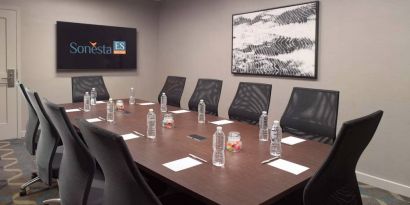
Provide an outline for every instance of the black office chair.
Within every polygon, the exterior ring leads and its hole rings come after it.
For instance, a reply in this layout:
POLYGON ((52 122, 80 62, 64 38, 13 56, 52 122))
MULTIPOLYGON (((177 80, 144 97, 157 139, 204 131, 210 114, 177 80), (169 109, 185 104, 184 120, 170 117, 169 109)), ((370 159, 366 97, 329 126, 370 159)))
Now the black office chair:
POLYGON ((305 88, 294 87, 289 102, 280 121, 283 131, 285 131, 304 138, 313 140, 328 144, 332 144, 335 140, 337 123, 339 98, 339 91, 305 88))
POLYGON ((23 84, 19 83, 19 87, 22 94, 27 105, 28 111, 28 120, 26 126, 25 140, 25 144, 26 148, 30 155, 35 155, 35 153, 39 136, 40 132, 39 127, 39 120, 35 111, 32 105, 29 101, 25 88, 23 84))
MULTIPOLYGON (((26 132, 24 137, 26 149, 30 155, 35 156, 35 154, 39 137, 41 130, 40 132, 39 125, 39 120, 35 111, 33 107, 28 98, 24 85, 18 82, 20 90, 27 104, 28 112, 28 120, 26 124, 26 132)), ((35 178, 38 176, 36 171, 33 171, 32 174, 31 179, 26 182, 22 185, 21 186, 25 189, 33 184, 39 180, 35 178)), ((27 193, 23 192, 22 194, 23 196, 27 193)))
POLYGON ((208 79, 199 79, 196 86, 194 91, 189 101, 188 105, 190 110, 197 111, 198 109, 198 104, 201 99, 203 99, 206 105, 206 113, 218 116, 218 106, 221 93, 222 85, 222 81, 220 80, 208 79))
POLYGON ((85 92, 89 92, 90 93, 92 88, 95 88, 97 92, 97 100, 108 100, 110 97, 109 93, 106 87, 102 76, 81 76, 79 77, 72 77, 72 102, 83 102, 83 100, 85 92))
POLYGON ((160 102, 160 100, 162 93, 166 93, 167 97, 167 104, 172 106, 179 107, 180 107, 180 102, 184 88, 186 80, 186 78, 184 77, 172 76, 168 76, 164 85, 158 97, 158 102, 160 102))
POLYGON ((43 205, 54 202, 61 202, 62 205, 69 205, 74 204, 79 205, 102 204, 103 189, 104 179, 102 174, 96 170, 95 160, 89 152, 88 149, 72 125, 63 107, 60 107, 50 102, 44 102, 44 108, 50 119, 53 123, 63 142, 64 152, 61 162, 58 182, 60 199, 51 199, 43 201, 43 205), (93 179, 95 186, 92 187, 93 179))
POLYGON ((146 205, 155 204, 202 204, 190 198, 185 198, 180 195, 168 195, 160 199, 153 192, 146 182, 143 177, 131 156, 127 147, 122 137, 116 134, 98 127, 84 120, 80 120, 80 129, 88 146, 90 151, 101 166, 105 177, 104 198, 104 205, 118 204, 125 205, 129 205, 142 204, 146 205))
POLYGON ((246 122, 254 125, 258 123, 263 110, 268 112, 269 108, 271 93, 272 85, 268 84, 242 82, 241 82, 240 82, 238 87, 237 92, 230 106, 228 113, 230 119, 235 120, 246 122))
POLYGON ((344 123, 329 155, 327 159, 319 170, 310 180, 305 188, 303 200, 305 205, 333 205, 337 204, 350 205, 361 205, 362 203, 360 192, 355 172, 357 163, 362 153, 369 143, 373 136, 378 126, 383 114, 383 111, 379 111, 364 117, 349 121, 344 123))
POLYGON ((36 182, 41 181, 47 185, 51 185, 53 179, 58 179, 58 173, 61 160, 62 156, 62 153, 56 153, 57 146, 60 144, 60 137, 45 111, 40 98, 38 94, 27 89, 26 90, 27 96, 35 111, 39 119, 40 123, 41 131, 37 146, 36 153, 36 161, 38 176, 30 181, 30 183, 23 184, 20 189, 20 195, 23 196, 27 194, 26 188, 32 184, 36 182))

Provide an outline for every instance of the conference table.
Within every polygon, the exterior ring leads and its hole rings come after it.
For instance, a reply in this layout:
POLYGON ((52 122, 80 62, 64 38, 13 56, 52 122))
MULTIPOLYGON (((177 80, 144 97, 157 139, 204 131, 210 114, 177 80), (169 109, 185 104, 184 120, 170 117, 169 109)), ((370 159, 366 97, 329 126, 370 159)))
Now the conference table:
MULTIPOLYGON (((304 186, 312 175, 318 170, 328 155, 331 147, 328 145, 309 140, 293 145, 282 144, 282 159, 308 167, 308 170, 296 175, 261 162, 270 158, 269 148, 270 142, 259 142, 258 137, 259 127, 236 121, 234 123, 223 125, 223 131, 227 137, 230 131, 236 131, 240 133, 243 145, 241 151, 234 153, 225 151, 226 160, 224 168, 212 166, 212 137, 217 125, 209 122, 225 119, 217 116, 206 115, 206 123, 200 125, 197 121, 197 112, 192 111, 178 114, 173 114, 175 122, 175 128, 161 128, 161 118, 160 105, 156 103, 149 105, 139 105, 148 101, 136 100, 136 104, 129 105, 128 100, 124 100, 125 111, 115 111, 115 122, 100 121, 94 123, 105 129, 121 135, 136 131, 146 135, 147 124, 146 117, 149 108, 153 108, 157 117, 157 135, 155 140, 144 137, 130 139, 125 141, 133 158, 140 168, 152 174, 162 180, 209 204, 238 205, 269 204, 279 200, 295 190, 304 186), (206 160, 206 163, 176 172, 164 166, 163 164, 189 156, 189 153, 206 160), (191 134, 196 134, 207 138, 199 141, 186 137, 191 134)), ((89 112, 80 111, 67 113, 74 126, 78 126, 78 120, 102 117, 106 118, 106 102, 92 106, 89 112)), ((83 103, 71 103, 61 105, 67 109, 74 109, 83 108, 83 103)), ((181 110, 177 107, 168 106, 168 111, 181 110)), ((289 136, 288 132, 284 133, 283 137, 289 136)))

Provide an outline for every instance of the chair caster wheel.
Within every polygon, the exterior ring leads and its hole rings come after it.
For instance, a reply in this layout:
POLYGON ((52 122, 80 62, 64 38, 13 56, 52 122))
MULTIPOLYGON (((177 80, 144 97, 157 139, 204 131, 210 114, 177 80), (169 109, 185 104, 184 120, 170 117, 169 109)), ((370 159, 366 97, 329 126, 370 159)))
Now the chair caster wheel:
POLYGON ((31 178, 32 179, 36 178, 38 176, 37 173, 32 173, 31 178))
POLYGON ((27 195, 27 191, 25 189, 21 189, 19 193, 20 196, 26 196, 27 195))

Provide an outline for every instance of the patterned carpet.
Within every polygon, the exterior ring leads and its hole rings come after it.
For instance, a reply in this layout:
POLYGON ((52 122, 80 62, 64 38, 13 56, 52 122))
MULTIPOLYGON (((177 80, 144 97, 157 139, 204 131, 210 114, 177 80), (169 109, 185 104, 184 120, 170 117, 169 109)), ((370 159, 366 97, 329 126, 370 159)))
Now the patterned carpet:
MULTIPOLYGON (((22 197, 19 196, 19 187, 30 178, 32 170, 34 169, 33 158, 26 152, 22 139, 12 140, 0 141, 0 205, 9 205, 13 204, 20 205, 34 205, 41 204, 42 200, 58 197, 58 190, 56 184, 49 188, 41 183, 37 183, 31 186, 28 196, 22 197)), ((364 205, 410 205, 410 199, 369 185, 364 184, 360 184, 360 188, 364 205)))

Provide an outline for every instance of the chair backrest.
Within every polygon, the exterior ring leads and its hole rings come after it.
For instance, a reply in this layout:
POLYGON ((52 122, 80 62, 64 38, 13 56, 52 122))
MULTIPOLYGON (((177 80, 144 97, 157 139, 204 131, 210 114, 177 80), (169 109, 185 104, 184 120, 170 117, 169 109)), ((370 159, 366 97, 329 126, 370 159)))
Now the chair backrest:
POLYGON ((104 196, 104 205, 119 204, 124 205, 147 204, 161 204, 158 199, 145 181, 131 156, 127 147, 121 136, 98 127, 84 120, 80 120, 80 129, 86 143, 90 151, 101 167, 105 177, 104 196))
POLYGON ((90 93, 92 88, 95 88, 97 92, 97 100, 108 100, 110 97, 109 93, 106 87, 102 76, 80 76, 78 77, 72 77, 72 102, 83 102, 83 100, 85 92, 89 92, 90 93))
POLYGON ((188 105, 190 110, 197 111, 198 109, 198 104, 201 99, 203 99, 206 105, 206 113, 218 116, 218 106, 221 93, 222 86, 222 82, 221 80, 209 79, 199 79, 196 86, 194 91, 189 101, 188 105))
POLYGON ((94 159, 88 151, 86 146, 73 127, 63 107, 60 107, 50 102, 45 102, 44 105, 45 110, 60 136, 64 147, 64 152, 60 166, 59 173, 59 193, 62 204, 71 204, 86 205, 94 175, 95 169, 95 163, 94 159))
POLYGON ((334 142, 336 135, 337 120, 338 116, 339 95, 339 91, 326 90, 306 88, 294 87, 289 102, 280 121, 282 129, 287 132, 318 136, 329 139, 328 141, 334 142))
POLYGON ((19 83, 19 87, 21 92, 24 97, 28 110, 28 120, 26 126, 25 141, 25 145, 27 150, 31 155, 35 155, 36 150, 40 132, 38 128, 39 128, 39 120, 35 110, 34 110, 33 106, 29 100, 28 96, 27 95, 26 90, 23 84, 19 83))
POLYGON ((41 100, 38 94, 27 89, 26 90, 27 95, 33 107, 36 112, 40 122, 41 131, 37 146, 36 155, 36 162, 38 171, 38 175, 43 182, 48 185, 51 185, 52 179, 52 164, 57 147, 60 140, 60 137, 54 125, 45 111, 41 100))
POLYGON ((369 143, 373 136, 378 126, 383 114, 383 111, 378 111, 367 116, 346 122, 343 125, 327 159, 318 171, 310 180, 304 190, 304 205, 315 205, 319 204, 324 205, 332 205, 336 204, 351 205, 361 205, 362 203, 358 185, 355 173, 357 163, 362 153, 369 143))
POLYGON ((256 124, 259 122, 259 118, 263 110, 268 112, 269 108, 271 93, 272 85, 268 84, 242 82, 240 82, 238 87, 237 92, 230 106, 228 113, 230 119, 246 122, 250 124, 256 124))
POLYGON ((172 76, 168 76, 164 85, 158 97, 158 102, 160 102, 160 100, 162 93, 166 93, 167 97, 167 104, 173 106, 180 107, 180 102, 184 88, 186 80, 186 78, 184 77, 172 76))

